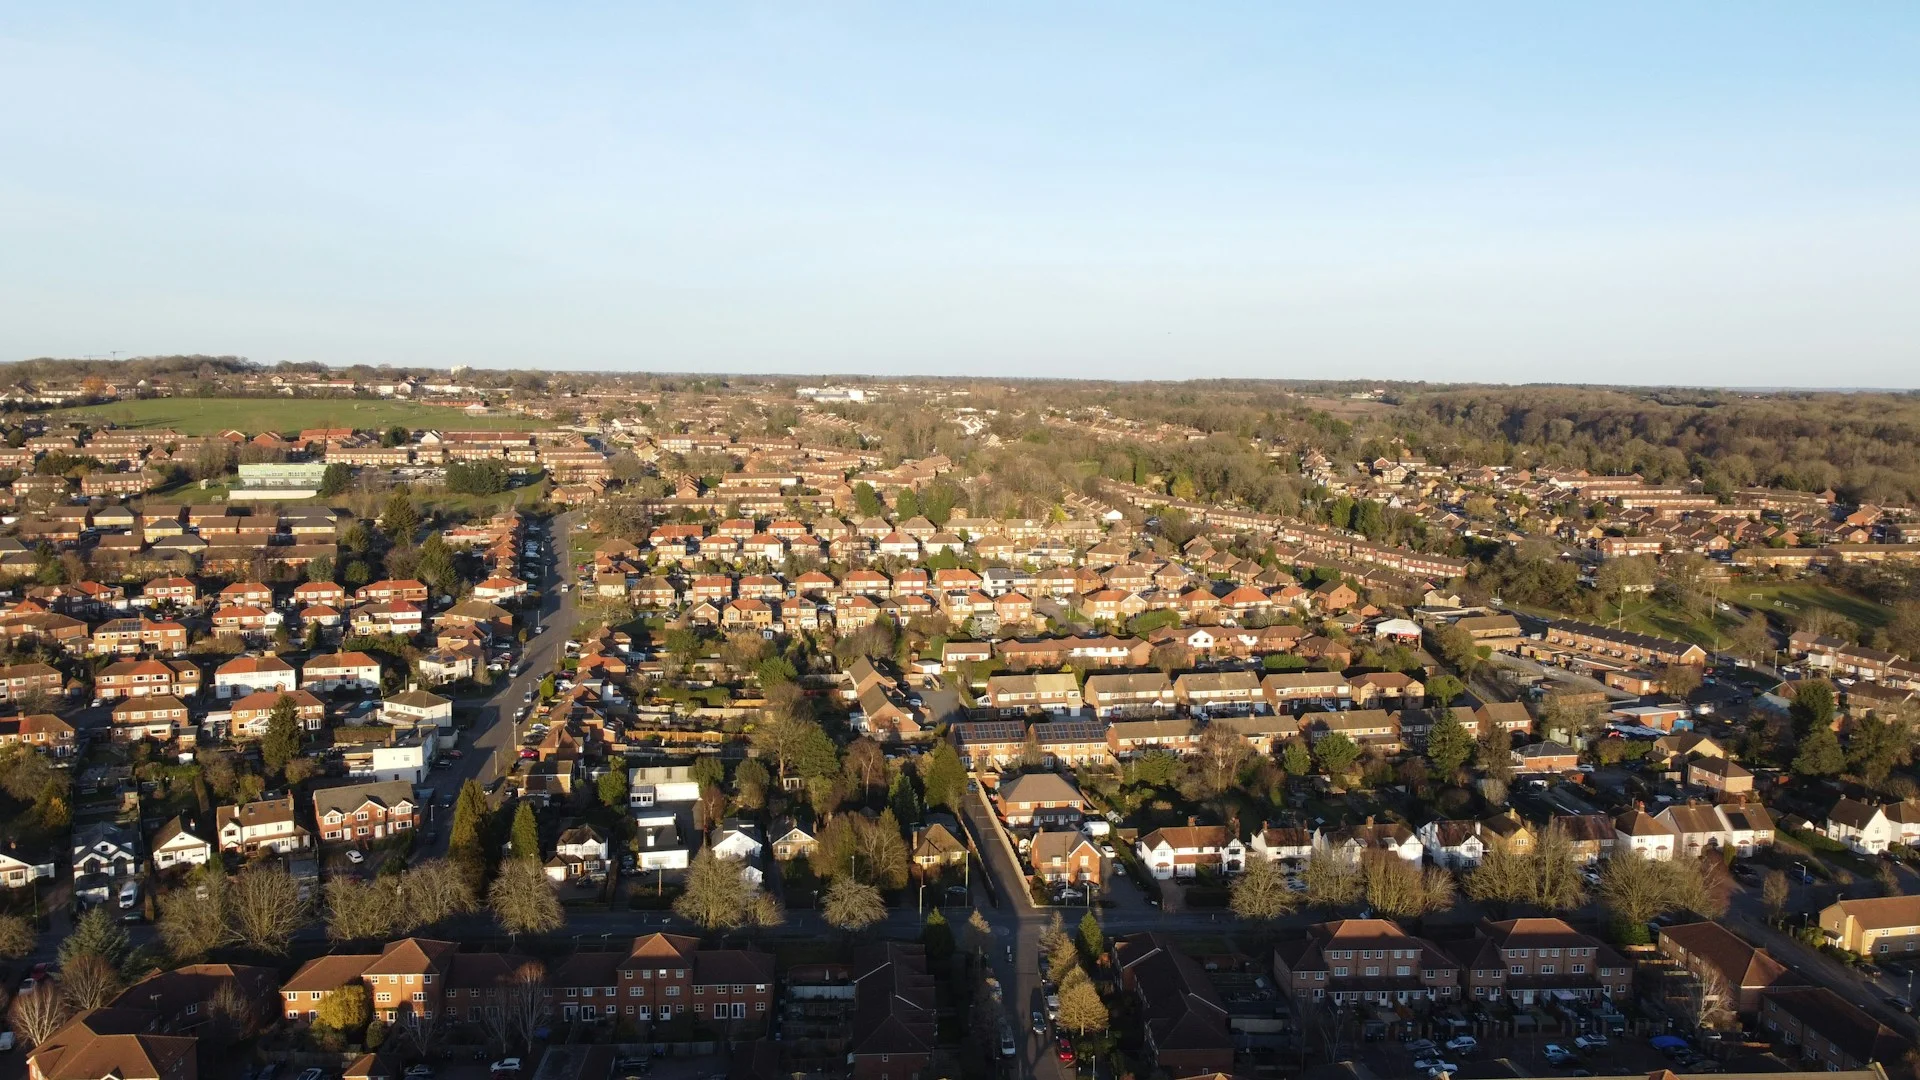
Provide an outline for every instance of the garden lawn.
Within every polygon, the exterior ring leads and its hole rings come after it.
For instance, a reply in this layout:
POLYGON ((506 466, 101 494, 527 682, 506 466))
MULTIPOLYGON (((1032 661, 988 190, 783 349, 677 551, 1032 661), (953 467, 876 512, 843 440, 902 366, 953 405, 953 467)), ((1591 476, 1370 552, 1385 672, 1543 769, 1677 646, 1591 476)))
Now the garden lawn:
POLYGON ((410 402, 349 398, 162 398, 119 402, 57 410, 45 415, 50 424, 68 421, 92 424, 107 422, 130 428, 168 427, 190 436, 216 433, 231 429, 253 434, 268 430, 293 435, 304 429, 331 426, 380 431, 401 424, 411 429, 470 430, 535 430, 552 428, 552 422, 516 415, 473 416, 456 409, 410 402))

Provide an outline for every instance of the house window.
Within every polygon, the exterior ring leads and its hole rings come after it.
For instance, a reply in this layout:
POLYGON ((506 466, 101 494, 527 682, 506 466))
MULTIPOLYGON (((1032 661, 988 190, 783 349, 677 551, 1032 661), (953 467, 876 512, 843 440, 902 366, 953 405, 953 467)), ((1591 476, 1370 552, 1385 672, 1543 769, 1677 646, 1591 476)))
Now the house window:
POLYGON ((1548 975, 1556 973, 1556 965, 1550 964, 1544 964, 1539 966, 1539 974, 1548 975))
POLYGON ((1579 963, 1571 964, 1570 970, 1572 974, 1584 974, 1586 969, 1586 965, 1579 963))
POLYGON ((1510 969, 1510 973, 1516 975, 1523 975, 1526 973, 1526 969, 1522 966, 1518 965, 1513 965, 1510 969))

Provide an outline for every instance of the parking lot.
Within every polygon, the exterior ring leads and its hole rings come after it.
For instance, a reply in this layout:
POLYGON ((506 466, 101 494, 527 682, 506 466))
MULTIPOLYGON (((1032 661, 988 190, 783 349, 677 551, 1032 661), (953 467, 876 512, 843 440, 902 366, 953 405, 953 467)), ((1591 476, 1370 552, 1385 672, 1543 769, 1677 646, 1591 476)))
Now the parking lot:
MULTIPOLYGON (((1366 1043, 1358 1056, 1380 1077, 1418 1077, 1427 1074, 1415 1062, 1460 1066, 1503 1059, 1512 1063, 1525 1075, 1554 1076, 1647 1074, 1659 1068, 1679 1068, 1675 1060, 1652 1046, 1646 1038, 1623 1035, 1604 1036, 1604 1044, 1593 1042, 1592 1037, 1542 1034, 1475 1039, 1471 1050, 1453 1050, 1428 1042, 1379 1041, 1366 1043)), ((1696 1066, 1681 1071, 1712 1071, 1712 1064, 1703 1069, 1696 1066)))

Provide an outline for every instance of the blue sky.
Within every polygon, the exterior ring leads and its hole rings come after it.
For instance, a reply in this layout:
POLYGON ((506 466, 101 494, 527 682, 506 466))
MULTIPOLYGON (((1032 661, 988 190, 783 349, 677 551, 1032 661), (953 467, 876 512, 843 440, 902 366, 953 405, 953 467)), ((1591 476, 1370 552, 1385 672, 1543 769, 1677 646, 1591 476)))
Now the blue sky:
POLYGON ((1347 5, 992 4, 372 5, 42 5, 0 10, 0 324, 0 356, 231 352, 262 360, 765 372, 949 373, 1147 378, 1237 376, 1920 387, 1920 5, 1880 4, 1368 5, 1364 21, 1347 5))

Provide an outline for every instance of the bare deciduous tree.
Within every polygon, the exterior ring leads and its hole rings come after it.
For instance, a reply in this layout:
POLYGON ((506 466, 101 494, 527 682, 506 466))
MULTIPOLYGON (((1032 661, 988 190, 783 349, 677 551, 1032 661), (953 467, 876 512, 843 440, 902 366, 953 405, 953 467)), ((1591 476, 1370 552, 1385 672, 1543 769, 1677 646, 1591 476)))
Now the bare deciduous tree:
POLYGON ((512 933, 541 933, 557 928, 565 922, 557 892, 537 860, 532 857, 516 857, 503 862, 497 876, 489 889, 489 905, 500 924, 512 933))
POLYGON ((43 1042, 64 1024, 69 1014, 65 998, 53 987, 44 985, 35 992, 21 994, 15 998, 9 1013, 13 1029, 26 1047, 31 1048, 43 1042))
POLYGON ((842 878, 833 882, 826 892, 822 906, 823 915, 829 924, 844 930, 857 932, 884 920, 887 915, 886 905, 878 889, 849 878, 842 878))
POLYGON ((519 1047, 530 1051, 536 1031, 547 1023, 549 1015, 547 996, 547 975, 543 965, 529 960, 514 972, 505 990, 500 1017, 504 1032, 519 1047))
POLYGON ((299 885, 286 870, 278 867, 256 866, 243 871, 233 879, 229 892, 234 929, 240 940, 256 950, 277 955, 285 954, 293 935, 306 920, 306 905, 299 897, 299 885))
POLYGON ((327 932, 330 939, 337 941, 374 941, 386 938, 396 930, 400 913, 398 892, 390 880, 380 879, 364 882, 342 875, 331 880, 325 886, 327 932))
MULTIPOLYGON (((119 973, 108 959, 96 953, 83 953, 65 965, 60 976, 60 988, 74 1009, 80 1011, 104 1007, 125 987, 119 973)), ((44 987, 36 995, 48 992, 44 987)))
POLYGON ((185 885, 163 894, 159 899, 160 915, 158 931, 169 952, 176 961, 185 962, 199 959, 211 951, 235 940, 228 880, 215 861, 194 874, 185 885))
POLYGON ((1315 905, 1332 908, 1348 905, 1358 900, 1365 890, 1365 878, 1358 863, 1324 842, 1314 844, 1304 872, 1307 899, 1315 905))
POLYGON ((399 924, 409 930, 432 925, 451 917, 472 912, 477 906, 477 899, 471 880, 462 869, 444 859, 432 859, 411 868, 402 876, 399 887, 399 924))
POLYGON ((1231 889, 1231 908, 1240 918, 1261 920, 1274 919, 1297 906, 1298 894, 1288 889, 1284 875, 1277 862, 1255 858, 1247 863, 1245 871, 1234 880, 1231 889))

